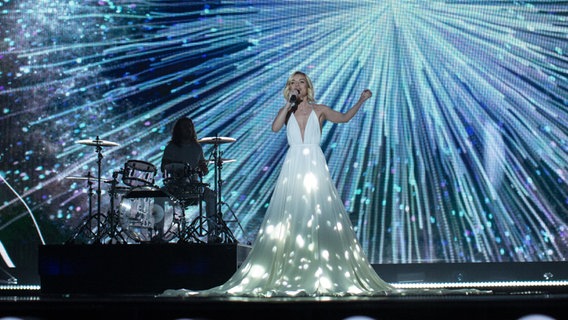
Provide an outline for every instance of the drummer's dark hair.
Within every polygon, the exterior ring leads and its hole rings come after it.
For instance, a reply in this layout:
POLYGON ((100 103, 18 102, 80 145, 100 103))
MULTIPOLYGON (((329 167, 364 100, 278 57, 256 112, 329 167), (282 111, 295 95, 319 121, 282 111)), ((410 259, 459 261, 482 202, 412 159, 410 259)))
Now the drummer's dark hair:
POLYGON ((190 118, 184 117, 177 120, 173 128, 171 141, 178 146, 185 142, 193 141, 197 143, 197 136, 195 128, 193 122, 190 118))

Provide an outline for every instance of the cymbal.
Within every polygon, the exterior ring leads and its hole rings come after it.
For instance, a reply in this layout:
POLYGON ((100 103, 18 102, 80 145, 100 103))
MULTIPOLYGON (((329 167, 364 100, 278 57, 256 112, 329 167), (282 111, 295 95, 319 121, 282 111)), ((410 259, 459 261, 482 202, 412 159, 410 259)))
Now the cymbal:
MULTIPOLYGON (((237 160, 235 159, 221 158, 221 163, 227 163, 234 162, 237 160)), ((210 164, 214 164, 215 162, 215 160, 209 160, 208 163, 210 164)))
MULTIPOLYGON (((68 176, 64 178, 66 179, 75 180, 98 180, 99 178, 98 178, 95 176, 68 176)), ((101 177, 100 179, 103 180, 107 180, 107 178, 103 178, 101 177)))
POLYGON ((198 142, 202 144, 215 144, 232 143, 236 141, 236 139, 235 138, 227 137, 204 137, 206 138, 199 139, 198 142))
POLYGON ((117 143, 112 142, 103 140, 96 140, 86 139, 84 140, 79 140, 75 142, 78 144, 82 144, 92 146, 103 146, 107 147, 114 146, 119 146, 119 144, 117 143))

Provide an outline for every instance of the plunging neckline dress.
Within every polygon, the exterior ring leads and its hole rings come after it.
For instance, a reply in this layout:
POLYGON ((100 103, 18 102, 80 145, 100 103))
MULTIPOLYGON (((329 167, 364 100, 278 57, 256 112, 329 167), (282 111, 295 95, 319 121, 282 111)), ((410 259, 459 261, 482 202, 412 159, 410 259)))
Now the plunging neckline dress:
POLYGON ((343 203, 331 178, 325 157, 320 146, 321 136, 321 128, 315 111, 312 109, 308 118, 303 138, 298 120, 292 113, 286 127, 289 147, 267 211, 249 255, 231 278, 223 284, 203 291, 179 290, 165 290, 164 295, 168 296, 191 295, 213 295, 267 297, 278 296, 339 296, 362 295, 385 295, 394 290, 392 286, 381 279, 373 269, 356 237, 343 203))

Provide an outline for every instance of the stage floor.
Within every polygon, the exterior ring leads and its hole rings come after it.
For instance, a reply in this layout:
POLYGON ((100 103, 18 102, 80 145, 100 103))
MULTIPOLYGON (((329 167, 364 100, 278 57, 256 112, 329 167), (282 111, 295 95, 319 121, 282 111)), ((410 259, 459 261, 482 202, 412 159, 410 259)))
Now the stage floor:
POLYGON ((555 320, 568 319, 568 269, 566 263, 499 263, 403 265, 373 265, 383 279, 402 289, 431 284, 450 289, 474 288, 484 292, 477 294, 426 294, 422 291, 412 291, 404 296, 398 295, 380 297, 260 298, 195 297, 187 298, 168 298, 155 296, 165 289, 189 288, 195 290, 205 289, 222 283, 235 272, 251 248, 238 244, 201 245, 179 244, 160 244, 156 245, 51 245, 41 247, 38 264, 42 283, 33 289, 24 289, 14 286, 0 292, 0 320, 17 319, 41 320, 62 319, 258 319, 346 319, 350 320, 379 319, 446 319, 555 320))
POLYGON ((78 294, 40 294, 31 292, 7 293, 0 297, 0 318, 5 319, 160 319, 356 319, 493 319, 507 320, 528 319, 534 320, 563 319, 567 318, 568 287, 566 293, 557 288, 553 291, 520 289, 516 291, 477 295, 451 295, 435 296, 417 295, 382 297, 310 298, 167 298, 146 294, 118 294, 100 295, 78 294))

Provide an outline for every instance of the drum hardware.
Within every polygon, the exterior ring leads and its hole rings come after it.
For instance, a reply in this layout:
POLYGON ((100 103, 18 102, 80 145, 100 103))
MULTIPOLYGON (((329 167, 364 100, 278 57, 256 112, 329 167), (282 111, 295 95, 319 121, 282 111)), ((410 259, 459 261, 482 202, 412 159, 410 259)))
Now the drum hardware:
POLYGON ((214 164, 215 181, 216 185, 215 188, 217 192, 217 206, 216 211, 217 225, 220 230, 218 234, 221 238, 221 242, 230 243, 236 243, 237 241, 230 229, 228 227, 226 223, 222 209, 224 205, 228 207, 234 219, 230 222, 235 222, 239 225, 240 229, 244 231, 233 210, 231 210, 230 206, 222 200, 222 187, 223 183, 222 176, 222 171, 223 163, 235 162, 237 160, 222 158, 223 153, 220 149, 220 144, 231 143, 235 142, 236 139, 228 137, 205 137, 197 141, 204 144, 213 144, 212 157, 208 162, 214 164))
POLYGON ((80 140, 76 141, 77 144, 81 144, 91 146, 104 147, 108 147, 119 146, 119 144, 113 142, 102 140, 99 139, 97 135, 97 138, 94 140, 87 139, 85 140, 80 140))
MULTIPOLYGON (((161 200, 163 207, 154 205, 154 209, 163 209, 163 218, 159 220, 155 220, 155 227, 158 228, 157 233, 150 242, 163 242, 167 241, 170 242, 177 237, 177 242, 186 242, 187 237, 186 232, 186 207, 193 204, 188 202, 188 200, 183 198, 178 199, 165 188, 163 188, 158 191, 164 195, 160 197, 156 194, 155 200, 161 200)), ((157 216, 160 212, 152 212, 157 216)), ((202 204, 199 201, 200 209, 202 204)))
POLYGON ((202 242, 201 237, 206 236, 208 232, 203 225, 205 221, 203 214, 203 197, 205 189, 210 185, 202 182, 203 173, 198 169, 191 168, 187 163, 173 162, 164 165, 163 171, 164 191, 168 193, 174 201, 180 205, 182 209, 178 239, 179 242, 202 242), (188 226, 185 218, 187 208, 193 205, 198 205, 198 214, 188 226))
MULTIPOLYGON (((136 243, 161 242, 167 242, 178 235, 181 225, 178 221, 180 213, 179 205, 174 201, 174 197, 165 190, 154 185, 154 178, 157 171, 156 167, 151 163, 139 160, 128 160, 122 170, 122 181, 127 187, 120 200, 119 209, 114 211, 111 230, 115 236, 125 236, 136 243)), ((114 184, 118 183, 118 179, 114 175, 114 184)), ((123 238, 114 240, 127 241, 123 238)), ((112 209, 117 207, 111 204, 112 209)))
POLYGON ((164 203, 171 202, 169 195, 154 185, 154 177, 157 171, 155 166, 151 163, 139 160, 128 160, 122 169, 113 173, 113 179, 104 182, 111 184, 109 193, 111 201, 107 222, 109 242, 114 243, 134 243, 163 242, 172 236, 171 226, 172 222, 168 223, 163 220, 172 220, 176 210, 174 205, 157 204, 156 199, 165 198, 164 203), (166 230, 158 230, 157 223, 167 227, 166 230), (119 186, 119 180, 123 182, 125 186, 119 186), (114 200, 120 198, 118 205, 114 200), (119 174, 123 175, 120 179, 119 174))
POLYGON ((178 237, 178 243, 191 242, 202 243, 204 242, 201 238, 208 234, 208 230, 204 228, 204 222, 206 221, 203 216, 203 211, 202 196, 198 195, 193 199, 189 198, 181 199, 176 199, 182 209, 181 219, 179 222, 180 225, 178 237), (198 214, 188 225, 186 219, 186 211, 188 207, 194 205, 198 205, 198 214))
MULTIPOLYGON (((89 180, 87 181, 99 180, 99 178, 98 178, 94 176, 89 172, 87 175, 83 176, 69 176, 65 177, 65 179, 72 180, 89 180)), ((100 178, 105 182, 107 182, 109 180, 106 178, 100 178)))
POLYGON ((193 195, 189 195, 185 198, 181 200, 183 209, 193 205, 198 205, 198 214, 189 225, 180 239, 182 241, 204 242, 203 237, 209 238, 219 233, 218 230, 218 220, 216 215, 212 221, 203 211, 203 203, 206 191, 210 184, 199 182, 192 182, 193 195))
POLYGON ((212 144, 217 145, 227 143, 232 143, 236 141, 236 139, 235 138, 227 137, 221 137, 218 136, 214 137, 206 137, 198 140, 198 143, 203 144, 212 144))
POLYGON ((134 188, 125 194, 124 198, 151 198, 162 197, 171 196, 163 190, 162 189, 150 188, 134 188))
POLYGON ((122 197, 120 204, 120 213, 119 218, 122 231, 131 239, 137 243, 162 242, 168 242, 177 236, 179 237, 182 226, 183 215, 183 211, 178 204, 176 199, 165 190, 157 187, 138 187, 133 189, 122 197))
MULTIPOLYGON (((227 163, 235 162, 237 160, 235 159, 230 159, 225 158, 221 159, 221 161, 222 164, 227 163)), ((209 160, 208 163, 211 164, 216 164, 216 161, 214 160, 209 160)))
POLYGON ((73 243, 79 235, 85 231, 87 231, 90 233, 89 237, 96 237, 96 233, 93 233, 91 223, 93 219, 92 205, 93 191, 93 180, 99 180, 92 175, 90 171, 89 171, 86 176, 69 176, 64 178, 74 180, 87 180, 88 189, 88 193, 89 201, 88 199, 89 211, 88 218, 79 226, 73 234, 72 238, 67 240, 66 243, 73 243))
POLYGON ((66 179, 77 180, 87 180, 88 188, 89 202, 89 216, 93 215, 92 214, 92 197, 93 193, 92 184, 92 180, 97 179, 93 176, 92 176, 90 171, 89 171, 86 176, 69 176, 65 177, 66 179))
POLYGON ((130 189, 130 187, 124 188, 118 188, 118 175, 124 171, 113 171, 113 179, 104 181, 106 183, 110 183, 109 195, 110 197, 110 206, 109 211, 107 217, 108 225, 107 223, 108 231, 109 243, 127 243, 126 239, 123 236, 122 232, 119 227, 119 216, 116 210, 115 201, 116 196, 121 193, 126 194, 130 189))
POLYGON ((127 185, 133 187, 154 186, 154 178, 156 174, 157 170, 155 166, 149 162, 138 160, 128 160, 125 164, 123 169, 122 176, 122 181, 127 185))
MULTIPOLYGON (((100 140, 98 135, 95 140, 80 140, 76 141, 77 144, 81 144, 89 146, 95 146, 95 151, 98 155, 97 160, 97 165, 98 169, 97 176, 95 179, 97 182, 97 212, 94 216, 90 207, 89 216, 79 231, 87 227, 85 226, 90 226, 92 220, 96 218, 97 224, 96 232, 94 234, 94 242, 100 243, 102 239, 102 235, 101 231, 103 225, 101 219, 102 216, 101 211, 101 181, 104 179, 101 177, 102 157, 103 159, 102 148, 105 147, 110 147, 119 146, 119 144, 112 142, 104 140, 100 140)), ((76 238, 78 234, 75 234, 72 239, 76 238)))

